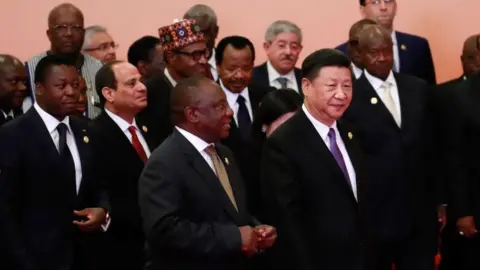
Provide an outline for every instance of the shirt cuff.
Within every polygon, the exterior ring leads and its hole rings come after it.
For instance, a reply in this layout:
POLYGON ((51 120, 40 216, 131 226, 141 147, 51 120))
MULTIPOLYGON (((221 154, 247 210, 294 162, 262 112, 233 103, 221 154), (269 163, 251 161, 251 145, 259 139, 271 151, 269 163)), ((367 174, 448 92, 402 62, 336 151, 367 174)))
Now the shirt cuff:
POLYGON ((105 223, 101 225, 101 228, 102 232, 106 232, 108 229, 110 225, 111 221, 110 215, 108 213, 106 214, 105 223))

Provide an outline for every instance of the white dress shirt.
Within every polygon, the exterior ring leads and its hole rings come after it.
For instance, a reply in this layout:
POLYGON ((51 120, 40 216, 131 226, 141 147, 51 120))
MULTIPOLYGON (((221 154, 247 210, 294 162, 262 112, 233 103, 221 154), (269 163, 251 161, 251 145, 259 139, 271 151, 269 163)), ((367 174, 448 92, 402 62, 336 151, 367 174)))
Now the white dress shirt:
POLYGON ((44 123, 58 152, 59 150, 59 134, 57 128, 60 123, 64 123, 68 128, 66 136, 66 142, 69 149, 73 158, 75 170, 76 190, 78 194, 82 178, 82 171, 81 162, 77 146, 74 135, 69 124, 69 116, 65 117, 61 122, 57 119, 45 111, 36 103, 34 103, 34 107, 40 116, 44 123))
POLYGON ((105 108, 105 111, 110 118, 116 123, 123 132, 130 142, 131 144, 132 142, 132 135, 128 129, 131 125, 135 127, 136 134, 146 154, 147 158, 149 158, 151 154, 151 152, 145 140, 136 123, 135 119, 134 118, 132 124, 130 124, 122 118, 105 108))
POLYGON ((215 47, 212 51, 212 54, 209 60, 208 59, 208 63, 210 67, 211 73, 213 77, 213 80, 216 81, 218 80, 218 73, 216 64, 215 53, 215 47))
POLYGON ((399 52, 398 43, 395 31, 392 31, 391 36, 393 44, 393 48, 394 64, 394 69, 398 74, 400 71, 400 59, 399 52))
POLYGON ((352 65, 352 70, 354 74, 355 78, 356 79, 360 78, 363 73, 363 70, 358 67, 352 62, 351 67, 352 65))
POLYGON ((287 87, 294 90, 298 93, 300 93, 294 71, 294 69, 291 70, 291 71, 284 75, 280 75, 275 69, 270 62, 271 61, 267 61, 267 67, 268 77, 270 82, 270 86, 280 89, 281 85, 279 81, 276 80, 280 77, 288 78, 287 87))
POLYGON ((220 84, 226 95, 228 104, 233 111, 234 113, 234 120, 237 126, 238 126, 238 115, 239 105, 237 101, 237 100, 240 94, 245 100, 245 104, 247 108, 251 121, 253 121, 253 112, 249 96, 248 86, 240 93, 235 93, 231 92, 224 86, 222 81, 220 79, 220 84))
POLYGON ((170 74, 167 67, 166 69, 165 67, 164 72, 164 73, 166 77, 172 85, 174 87, 175 87, 177 83, 170 74))
POLYGON ((340 134, 337 128, 337 124, 335 121, 331 127, 329 127, 327 126, 313 117, 308 110, 303 104, 302 109, 306 115, 329 150, 331 151, 330 146, 330 140, 328 135, 330 128, 333 128, 335 130, 336 142, 339 148, 344 160, 347 170, 353 193, 356 199, 358 200, 357 195, 356 174, 350 158, 349 157, 347 150, 340 134))
MULTIPOLYGON (((396 111, 400 121, 401 121, 401 110, 397 84, 394 76, 392 71, 391 70, 389 75, 385 81, 391 85, 390 89, 390 93, 394 102, 396 111)), ((384 103, 384 91, 386 91, 382 88, 382 84, 385 82, 380 79, 371 75, 366 69, 365 72, 365 76, 366 78, 374 89, 379 97, 384 103)))
POLYGON ((216 173, 214 165, 212 160, 210 156, 206 151, 206 149, 212 144, 210 144, 206 142, 202 139, 195 135, 177 126, 174 127, 188 140, 201 155, 213 171, 215 173, 216 173))

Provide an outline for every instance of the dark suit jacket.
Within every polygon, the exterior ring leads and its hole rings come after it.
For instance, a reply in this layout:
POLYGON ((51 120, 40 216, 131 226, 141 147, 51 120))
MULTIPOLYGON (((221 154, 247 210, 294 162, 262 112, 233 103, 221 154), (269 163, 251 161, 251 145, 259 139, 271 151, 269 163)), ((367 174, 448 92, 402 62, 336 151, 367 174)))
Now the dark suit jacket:
MULTIPOLYGON (((418 36, 397 31, 395 31, 397 39, 400 62, 400 73, 406 73, 423 79, 431 85, 435 85, 436 81, 435 70, 432 58, 430 47, 428 42, 425 38, 418 36)), ((347 53, 347 42, 335 47, 342 52, 347 53)))
POLYGON ((237 168, 234 157, 229 149, 221 145, 216 145, 217 151, 225 165, 238 207, 238 213, 234 208, 215 173, 201 155, 187 139, 179 132, 175 130, 153 153, 146 165, 139 182, 139 189, 140 207, 147 240, 152 258, 151 269, 220 269, 248 269, 246 265, 248 261, 241 251, 241 237, 238 227, 246 225, 253 225, 254 220, 246 210, 246 204, 245 193, 240 173, 237 168))
MULTIPOLYGON (((268 74, 267 64, 266 62, 261 65, 254 68, 253 71, 252 78, 252 82, 261 86, 266 87, 270 87, 270 80, 268 74)), ((295 75, 299 92, 299 93, 303 98, 303 93, 301 85, 302 76, 301 75, 301 70, 295 67, 294 70, 295 75)))
POLYGON ((279 236, 272 255, 278 269, 296 269, 307 270, 314 269, 337 270, 362 269, 363 245, 361 213, 363 186, 366 180, 361 163, 362 158, 356 143, 356 135, 346 122, 338 122, 338 127, 355 170, 360 204, 356 200, 348 182, 327 146, 303 111, 299 110, 295 115, 276 130, 266 142, 262 159, 262 191, 265 201, 266 212, 269 213, 268 222, 276 227, 279 236), (348 135, 350 131, 353 135, 351 140, 348 135))
POLYGON ((461 217, 468 216, 474 216, 477 227, 480 222, 480 170, 478 165, 479 159, 478 153, 480 148, 480 144, 477 136, 480 131, 480 108, 478 105, 480 98, 480 77, 477 76, 469 79, 459 84, 454 94, 453 105, 450 112, 455 120, 449 123, 454 131, 449 142, 450 155, 449 164, 449 188, 451 199, 449 207, 451 215, 453 221, 461 217))
MULTIPOLYGON (((110 200, 112 223, 105 235, 107 248, 104 252, 110 257, 107 261, 108 268, 115 269, 123 268, 132 270, 143 269, 145 261, 144 250, 145 242, 138 203, 138 179, 144 167, 144 164, 128 139, 120 128, 104 110, 101 115, 90 123, 91 137, 91 142, 94 147, 96 174, 98 179, 102 179, 110 200)), ((148 127, 137 120, 138 126, 151 152, 158 146, 158 140, 148 131, 148 127)))
POLYGON ((0 130, 0 217, 0 231, 1 237, 0 245, 4 246, 17 266, 7 269, 38 270, 70 270, 73 263, 77 265, 78 269, 85 269, 77 264, 82 263, 87 263, 89 256, 88 252, 95 244, 88 241, 91 234, 81 232, 72 222, 75 218, 72 210, 90 207, 103 207, 109 209, 105 194, 100 189, 97 181, 93 178, 92 153, 88 139, 88 129, 73 117, 70 118, 70 125, 75 137, 82 165, 82 180, 79 193, 75 195, 75 183, 67 183, 64 178, 64 174, 58 152, 44 123, 35 109, 31 109, 26 114, 3 126, 0 130))
MULTIPOLYGON (((397 125, 392 116, 364 75, 354 82, 353 88, 354 94, 349 108, 343 116, 357 127, 357 137, 362 149, 370 174, 369 188, 366 192, 367 200, 366 214, 368 231, 379 241, 385 241, 404 238, 411 234, 413 228, 424 228, 428 225, 435 225, 435 208, 433 200, 433 189, 434 183, 429 183, 426 159, 427 145, 427 128, 428 85, 422 80, 406 74, 394 74, 396 80, 401 106, 401 129, 397 125), (377 103, 372 102, 372 98, 377 98, 377 103)), ((427 229, 435 231, 435 227, 427 229)))
POLYGON ((146 82, 148 105, 143 111, 138 114, 137 118, 149 127, 149 132, 156 135, 160 143, 169 136, 173 129, 173 125, 171 119, 171 108, 170 97, 173 87, 166 77, 162 75, 150 79, 146 82))

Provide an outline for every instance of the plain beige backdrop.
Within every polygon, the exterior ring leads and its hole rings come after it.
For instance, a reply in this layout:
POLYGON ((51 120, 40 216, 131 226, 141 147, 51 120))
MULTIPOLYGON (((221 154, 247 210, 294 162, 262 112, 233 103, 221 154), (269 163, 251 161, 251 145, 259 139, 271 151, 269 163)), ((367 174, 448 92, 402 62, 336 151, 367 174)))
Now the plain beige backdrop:
MULTIPOLYGON (((346 40, 350 25, 360 18, 359 0, 205 0, 201 2, 189 0, 72 0, 84 13, 86 26, 93 24, 105 25, 120 45, 117 55, 119 59, 126 59, 127 48, 135 39, 148 34, 157 36, 157 28, 170 23, 176 18, 181 18, 183 14, 190 6, 200 3, 209 5, 217 12, 220 28, 219 38, 233 34, 246 36, 254 42, 257 52, 256 64, 265 60, 262 44, 265 30, 270 23, 279 19, 291 20, 302 28, 304 35, 304 48, 297 65, 300 66, 303 58, 316 49, 335 46, 346 40)), ((463 42, 468 35, 480 32, 479 16, 480 0, 397 0, 398 8, 395 29, 423 36, 429 40, 432 50, 438 81, 442 82, 461 75, 460 55, 463 42)), ((0 53, 10 53, 24 60, 49 48, 49 43, 45 33, 47 26, 47 17, 50 10, 56 5, 65 2, 60 0, 0 0, 3 14, 0 18, 0 53)))

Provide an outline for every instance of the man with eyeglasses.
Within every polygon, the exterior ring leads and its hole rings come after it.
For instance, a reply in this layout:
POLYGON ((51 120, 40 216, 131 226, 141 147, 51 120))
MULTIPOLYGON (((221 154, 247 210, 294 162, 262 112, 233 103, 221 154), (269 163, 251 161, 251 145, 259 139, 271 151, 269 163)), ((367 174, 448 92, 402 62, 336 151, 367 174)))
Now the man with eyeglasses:
POLYGON ((102 110, 95 105, 99 104, 99 98, 95 91, 95 77, 96 73, 102 66, 101 62, 88 55, 82 54, 81 50, 84 39, 85 30, 84 27, 84 17, 81 11, 76 7, 69 3, 63 3, 53 8, 50 12, 48 18, 48 26, 47 35, 51 45, 49 50, 33 57, 26 62, 26 68, 28 72, 30 90, 29 97, 26 98, 23 105, 24 112, 30 108, 35 101, 35 84, 33 80, 36 67, 39 61, 48 55, 56 55, 66 59, 74 63, 78 72, 84 77, 87 87, 87 94, 88 100, 85 115, 92 119, 99 115, 102 110))
MULTIPOLYGON (((428 41, 422 37, 401 32, 394 30, 393 22, 396 14, 397 6, 397 0, 360 0, 360 12, 364 18, 372 19, 390 32, 393 41, 394 61, 393 71, 399 73, 406 73, 423 79, 432 85, 436 85, 436 77, 430 47, 428 41)), ((347 54, 347 42, 336 47, 343 52, 347 54)))
POLYGON ((170 25, 162 27, 158 30, 164 54, 164 59, 166 66, 163 74, 159 74, 146 82, 146 86, 148 90, 148 106, 140 113, 139 117, 147 124, 148 124, 162 141, 173 131, 173 126, 170 117, 170 93, 179 80, 197 75, 212 78, 209 70, 208 59, 210 53, 207 47, 205 38, 195 20, 179 20, 170 25))
POLYGON ((82 52, 89 55, 105 64, 112 62, 116 60, 116 51, 119 45, 114 42, 111 36, 108 32, 106 28, 98 25, 93 25, 85 29, 84 41, 83 45, 82 52))

